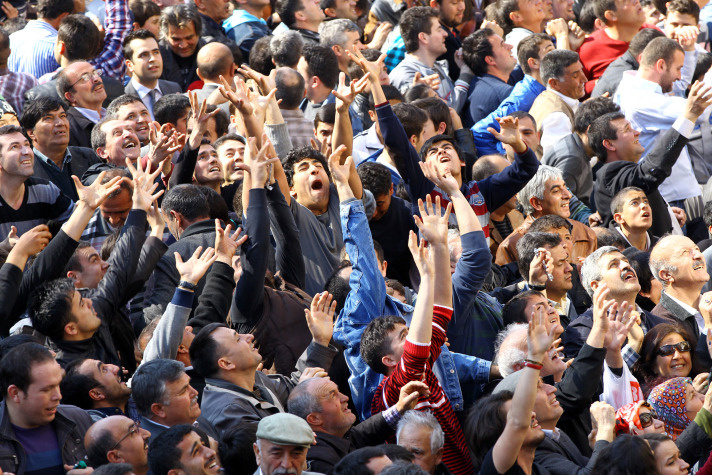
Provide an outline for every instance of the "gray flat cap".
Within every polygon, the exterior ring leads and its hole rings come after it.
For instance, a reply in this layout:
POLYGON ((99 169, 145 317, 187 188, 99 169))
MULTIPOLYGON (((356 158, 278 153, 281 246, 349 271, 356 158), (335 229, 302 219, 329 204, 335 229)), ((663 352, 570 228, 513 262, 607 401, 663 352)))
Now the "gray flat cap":
POLYGON ((287 413, 279 413, 261 419, 258 425, 256 435, 257 439, 263 439, 278 445, 291 445, 309 447, 314 443, 314 434, 312 429, 305 420, 295 415, 287 413))

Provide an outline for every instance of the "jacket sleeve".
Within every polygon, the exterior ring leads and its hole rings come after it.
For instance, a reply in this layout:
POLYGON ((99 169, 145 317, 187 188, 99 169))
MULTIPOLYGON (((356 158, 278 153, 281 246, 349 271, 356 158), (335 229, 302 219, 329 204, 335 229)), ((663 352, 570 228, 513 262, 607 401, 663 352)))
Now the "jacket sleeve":
POLYGON ((488 210, 493 211, 499 208, 522 189, 531 179, 536 173, 539 166, 539 162, 533 151, 528 146, 527 149, 523 154, 515 154, 515 161, 501 172, 477 182, 477 184, 485 200, 488 210))
POLYGON ((149 361, 156 359, 175 359, 179 347, 183 337, 184 330, 192 309, 194 293, 185 289, 176 288, 173 299, 168 305, 158 324, 155 329, 152 337, 145 349, 141 365, 149 361))
POLYGON ((0 324, 2 327, 2 334, 7 335, 11 327, 15 322, 10 319, 10 311, 14 306, 17 300, 18 291, 23 278, 23 270, 13 264, 5 263, 0 269, 0 324))
POLYGON ((676 162, 684 146, 688 143, 688 139, 683 136, 674 128, 670 128, 665 132, 655 141, 653 148, 646 156, 644 160, 635 167, 631 167, 631 185, 641 187, 646 193, 655 190, 665 179, 669 177, 676 162))
POLYGON ((222 262, 216 262, 212 265, 206 280, 205 285, 198 299, 198 305, 195 310, 194 317, 187 322, 197 330, 212 322, 225 323, 230 309, 232 295, 235 286, 232 267, 222 262))
POLYGON ((572 416, 588 409, 599 387, 602 375, 606 348, 594 348, 585 343, 570 367, 564 372, 563 379, 556 385, 557 391, 556 397, 564 411, 572 416))
POLYGON ((168 247, 163 241, 154 236, 149 236, 142 247, 135 273, 125 292, 125 301, 127 302, 143 288, 146 282, 150 277, 156 267, 157 263, 166 251, 168 247))
POLYGON ((181 184, 188 184, 192 183, 193 176, 198 156, 199 149, 191 150, 188 144, 186 145, 179 155, 174 168, 169 179, 169 188, 181 184))
POLYGON ((305 288, 305 268, 300 241, 299 231, 290 208, 287 204, 284 196, 278 186, 273 186, 271 190, 267 190, 267 202, 270 215, 272 233, 276 242, 276 269, 280 271, 283 279, 301 289, 305 288))
POLYGON ((381 411, 353 427, 346 435, 351 441, 353 447, 358 448, 379 445, 386 442, 388 438, 395 434, 394 429, 387 423, 381 411))
POLYGON ((691 465, 693 465, 708 456, 712 447, 712 440, 708 434, 712 424, 712 414, 702 407, 694 421, 678 436, 678 438, 674 441, 681 453, 681 457, 691 465))
POLYGON ((587 475, 592 473, 592 469, 598 456, 603 449, 610 444, 606 441, 597 441, 594 447, 593 454, 587 461, 586 466, 581 466, 564 455, 552 450, 547 450, 547 446, 540 446, 536 451, 535 458, 535 462, 539 465, 547 469, 552 475, 587 475))
POLYGON ((490 270, 491 264, 491 255, 488 251, 487 241, 482 230, 461 235, 462 255, 456 266, 455 271, 452 276, 453 296, 453 316, 448 328, 448 334, 450 338, 465 337, 465 328, 468 319, 473 318, 472 309, 476 295, 480 290, 490 270))

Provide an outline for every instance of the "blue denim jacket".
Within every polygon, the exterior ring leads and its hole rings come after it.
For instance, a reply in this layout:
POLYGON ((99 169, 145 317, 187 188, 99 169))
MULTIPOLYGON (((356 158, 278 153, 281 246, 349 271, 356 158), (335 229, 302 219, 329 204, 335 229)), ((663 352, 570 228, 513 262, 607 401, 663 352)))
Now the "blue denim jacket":
MULTIPOLYGON (((345 358, 350 371, 349 383, 354 404, 362 420, 370 417, 372 398, 383 376, 370 368, 360 356, 360 341, 364 330, 371 320, 380 316, 391 315, 401 316, 409 323, 414 309, 389 296, 386 292, 385 282, 380 272, 367 220, 362 202, 354 198, 340 203, 341 222, 345 248, 352 264, 352 271, 349 282, 351 290, 347 297, 345 304, 334 326, 334 340, 343 345, 345 358)), ((434 366, 434 370, 454 410, 459 411, 463 410, 465 402, 463 398, 460 382, 472 377, 472 382, 486 382, 489 377, 490 362, 466 355, 450 353, 445 345, 441 354, 434 366)))

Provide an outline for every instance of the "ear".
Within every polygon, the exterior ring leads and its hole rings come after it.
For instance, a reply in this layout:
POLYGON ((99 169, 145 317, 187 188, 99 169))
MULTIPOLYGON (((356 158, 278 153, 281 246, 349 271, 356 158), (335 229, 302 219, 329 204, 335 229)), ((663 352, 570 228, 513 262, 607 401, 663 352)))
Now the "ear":
POLYGON ((71 105, 72 105, 74 101, 73 99, 73 95, 72 93, 68 91, 69 92, 65 92, 64 97, 70 104, 71 105))
POLYGON ((435 464, 438 465, 442 462, 442 457, 444 449, 444 448, 441 447, 436 453, 435 456, 435 464))
POLYGON ((602 143, 605 148, 610 151, 616 151, 616 148, 609 139, 604 139, 602 143))
POLYGON ((106 397, 104 393, 98 388, 94 388, 89 391, 89 393, 90 397, 94 400, 96 401, 100 401, 106 399, 106 397))
POLYGON ((304 21, 306 18, 304 13, 303 10, 301 10, 299 11, 294 13, 295 19, 299 21, 304 21))
POLYGON ((604 13, 605 23, 609 24, 617 21, 617 13, 614 11, 610 10, 606 10, 604 13))
POLYGON ((624 221, 621 213, 614 213, 613 218, 616 223, 619 224, 619 225, 624 223, 624 221))
POLYGON ((132 73, 134 72, 133 64, 131 60, 127 59, 125 61, 126 66, 128 71, 132 73))
POLYGON ((259 447, 257 443, 255 443, 257 442, 253 443, 253 449, 255 456, 256 462, 258 466, 258 468, 261 464, 261 460, 259 447))
POLYGON ((514 23, 521 21, 522 17, 520 13, 518 11, 516 12, 511 12, 509 15, 510 20, 514 23))
POLYGON ((380 270, 383 277, 385 280, 386 276, 388 263, 385 259, 380 267, 380 270))
POLYGON ((437 130, 437 134, 444 134, 447 126, 448 125, 444 122, 442 122, 438 125, 437 130))
POLYGON ((153 403, 150 407, 151 413, 161 418, 164 418, 166 414, 163 408, 162 404, 157 403, 153 403))
POLYGON ((77 276, 77 271, 68 271, 66 277, 72 279, 75 284, 76 284, 79 279, 78 274, 77 276))
POLYGON ((427 37, 427 33, 423 32, 421 32, 418 34, 418 38, 419 42, 425 43, 427 40, 426 35, 427 37))
POLYGON ((321 426, 323 422, 320 416, 320 413, 311 413, 307 415, 306 420, 309 425, 314 427, 315 426, 321 426))
POLYGON ((76 322, 70 322, 66 324, 64 328, 64 332, 68 335, 76 335, 78 332, 78 330, 76 322))
POLYGON ((382 362, 386 367, 390 368, 394 368, 397 366, 398 362, 394 359, 392 355, 386 355, 382 357, 382 362))
POLYGON ((107 153, 105 148, 103 147, 98 147, 96 150, 96 154, 101 158, 105 160, 108 160, 108 153, 107 153))
POLYGON ((133 22, 133 30, 136 30, 141 29, 141 24, 140 26, 138 22, 133 22))
POLYGON ((439 4, 436 0, 431 0, 429 5, 433 8, 439 10, 440 5, 439 4))
POLYGON ((597 289, 599 285, 599 281, 591 281, 590 284, 591 288, 595 291, 597 289))
POLYGON ((531 197, 529 200, 530 205, 537 211, 542 211, 543 207, 542 208, 541 201, 536 197, 531 197))
POLYGON ((9 399, 16 403, 20 403, 20 397, 21 390, 15 385, 10 385, 7 390, 8 396, 9 399))
POLYGON ((124 463, 125 460, 124 460, 122 456, 117 453, 117 450, 112 450, 108 452, 107 451, 106 457, 109 463, 113 464, 116 463, 124 463))
POLYGON ((189 353, 189 349, 185 346, 186 345, 180 344, 177 351, 178 354, 187 354, 189 353))
POLYGON ((674 278, 671 272, 667 270, 664 269, 659 271, 659 275, 664 284, 670 285, 668 284, 674 283, 674 278))
POLYGON ((485 63, 488 65, 492 66, 496 66, 496 62, 493 56, 485 56, 485 63))
POLYGON ((329 7, 329 8, 324 9, 324 13, 326 17, 335 18, 336 18, 337 15, 333 8, 329 7))
MULTIPOLYGON (((418 135, 415 135, 415 134, 410 137, 409 136, 409 140, 411 144, 415 149, 418 139, 418 135)), ((369 112, 370 114, 370 111, 369 112)))
POLYGON ((664 59, 660 58, 655 63, 655 67, 656 71, 661 72, 665 71, 666 69, 666 64, 664 59))
POLYGON ((235 364, 230 361, 229 359, 222 357, 220 359, 219 357, 217 364, 219 369, 228 371, 233 369, 235 368, 235 364))
POLYGON ((333 45, 332 47, 332 51, 334 52, 337 57, 341 56, 346 53, 343 53, 343 49, 338 45, 333 45))
POLYGON ((527 60, 527 64, 530 70, 534 71, 535 70, 539 70, 540 68, 539 60, 535 58, 528 58, 527 60))

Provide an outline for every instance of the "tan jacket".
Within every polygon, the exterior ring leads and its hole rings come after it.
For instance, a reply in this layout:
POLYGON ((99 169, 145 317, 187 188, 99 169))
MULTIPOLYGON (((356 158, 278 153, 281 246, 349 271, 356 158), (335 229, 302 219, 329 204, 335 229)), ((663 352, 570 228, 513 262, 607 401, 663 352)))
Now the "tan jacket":
POLYGON ((535 119, 538 131, 542 133, 541 125, 544 119, 553 112, 561 112, 568 116, 573 128, 574 116, 574 112, 568 104, 558 95, 554 92, 547 89, 536 98, 529 112, 535 119))
MULTIPOLYGON (((493 258, 496 256, 498 247, 507 236, 501 236, 499 232, 492 222, 491 217, 490 218, 489 226, 490 234, 490 250, 493 258)), ((506 214, 514 230, 518 229, 524 221, 522 213, 515 209, 506 214)))

